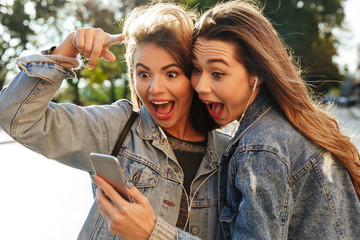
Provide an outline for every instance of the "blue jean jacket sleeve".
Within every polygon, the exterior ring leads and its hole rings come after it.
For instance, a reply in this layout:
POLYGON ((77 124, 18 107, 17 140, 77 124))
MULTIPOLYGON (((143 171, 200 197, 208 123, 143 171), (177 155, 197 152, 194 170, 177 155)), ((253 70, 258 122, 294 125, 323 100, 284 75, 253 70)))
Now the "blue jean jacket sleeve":
POLYGON ((71 104, 58 104, 50 101, 60 87, 63 79, 74 77, 73 72, 67 70, 55 62, 41 55, 31 55, 27 57, 18 59, 16 63, 22 71, 16 75, 15 79, 0 93, 0 126, 13 138, 25 146, 49 158, 54 159, 64 164, 87 171, 92 171, 91 165, 88 160, 90 152, 111 153, 111 149, 115 142, 122 127, 130 115, 132 108, 130 103, 124 101, 120 106, 114 105, 81 107, 71 104), (99 146, 110 146, 105 150, 99 146), (113 119, 111 123, 105 119, 113 119))
POLYGON ((242 194, 242 196, 232 196, 235 202, 239 202, 238 206, 238 210, 235 223, 233 235, 233 239, 286 239, 287 233, 287 228, 288 204, 292 204, 289 194, 288 174, 285 165, 276 154, 266 151, 246 151, 238 155, 230 168, 230 175, 234 180, 234 186, 227 186, 234 190, 229 192, 237 192, 242 194))
POLYGON ((156 224, 148 240, 196 240, 200 240, 200 238, 198 238, 186 232, 180 230, 172 226, 163 220, 162 218, 158 217, 157 220, 156 224))
MULTIPOLYGON (((91 152, 110 154, 113 147, 121 131, 132 111, 132 104, 126 100, 121 100, 112 105, 91 106, 83 107, 72 104, 59 104, 50 101, 60 87, 64 79, 74 77, 74 73, 65 69, 55 61, 40 55, 32 55, 17 60, 18 67, 22 70, 5 89, 0 92, 0 126, 12 137, 17 141, 32 150, 66 165, 87 171, 92 172, 89 156, 91 152)), ((169 228, 165 231, 174 233, 173 238, 163 235, 164 239, 199 239, 168 224, 164 224, 162 228, 169 228)), ((83 235, 79 234, 79 240, 88 233, 98 229, 85 224, 83 235)), ((95 219, 89 215, 91 220, 95 219)), ((154 237, 158 236, 154 232, 154 237)))

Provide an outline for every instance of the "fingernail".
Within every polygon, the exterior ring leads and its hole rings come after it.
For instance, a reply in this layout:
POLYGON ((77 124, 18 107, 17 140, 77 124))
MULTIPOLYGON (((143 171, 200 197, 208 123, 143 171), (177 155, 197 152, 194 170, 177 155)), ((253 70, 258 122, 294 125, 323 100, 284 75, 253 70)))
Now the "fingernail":
POLYGON ((91 70, 95 67, 94 66, 90 64, 88 64, 88 69, 91 70))
POLYGON ((128 182, 127 181, 126 186, 128 189, 132 189, 134 185, 132 184, 134 183, 128 182))

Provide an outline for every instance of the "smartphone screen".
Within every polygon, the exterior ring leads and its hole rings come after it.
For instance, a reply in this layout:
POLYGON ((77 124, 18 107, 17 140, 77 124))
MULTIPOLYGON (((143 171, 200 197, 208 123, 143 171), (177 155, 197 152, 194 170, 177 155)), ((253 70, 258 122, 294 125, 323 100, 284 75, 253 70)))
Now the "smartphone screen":
POLYGON ((127 201, 131 202, 130 197, 126 193, 126 181, 118 159, 116 157, 109 155, 95 153, 91 153, 89 157, 94 171, 96 174, 102 178, 111 185, 112 185, 117 192, 127 201))

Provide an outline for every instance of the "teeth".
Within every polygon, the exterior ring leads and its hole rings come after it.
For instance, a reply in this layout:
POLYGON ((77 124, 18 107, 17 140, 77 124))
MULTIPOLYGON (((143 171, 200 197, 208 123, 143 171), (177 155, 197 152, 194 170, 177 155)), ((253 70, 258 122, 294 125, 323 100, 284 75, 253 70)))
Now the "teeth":
POLYGON ((160 105, 169 103, 171 101, 167 101, 157 102, 152 101, 150 102, 156 105, 160 105))
POLYGON ((213 104, 212 102, 206 102, 205 104, 209 105, 210 107, 211 109, 213 104))

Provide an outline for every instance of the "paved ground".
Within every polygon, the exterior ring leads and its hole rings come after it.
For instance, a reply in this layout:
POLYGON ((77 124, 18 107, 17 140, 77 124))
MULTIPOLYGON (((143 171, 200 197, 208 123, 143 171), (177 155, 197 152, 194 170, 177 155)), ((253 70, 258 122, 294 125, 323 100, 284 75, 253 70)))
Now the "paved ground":
POLYGON ((0 180, 1 184, 0 205, 0 239, 13 240, 27 239, 32 240, 71 240, 76 239, 79 231, 87 215, 93 200, 90 182, 90 179, 87 173, 62 165, 37 154, 15 142, 5 135, 0 128, 0 180))
MULTIPOLYGON (((31 240, 69 240, 76 239, 78 233, 87 215, 93 200, 91 191, 90 180, 88 174, 62 165, 41 156, 33 152, 14 142, 0 128, 0 180, 1 184, 0 211, 1 215, 0 219, 1 239, 12 240, 26 239, 31 240)), ((353 141, 360 150, 360 109, 337 108, 333 113, 340 117, 342 126, 348 129, 348 135, 353 135, 357 134, 358 137, 354 136, 353 141)))

